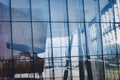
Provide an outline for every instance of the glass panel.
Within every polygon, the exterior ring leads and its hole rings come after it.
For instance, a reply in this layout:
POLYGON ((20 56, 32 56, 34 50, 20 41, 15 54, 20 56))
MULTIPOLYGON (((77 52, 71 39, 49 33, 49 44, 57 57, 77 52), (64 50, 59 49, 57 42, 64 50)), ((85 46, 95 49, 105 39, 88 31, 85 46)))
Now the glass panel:
POLYGON ((117 35, 117 44, 118 52, 120 52, 120 28, 118 28, 116 29, 117 35))
POLYGON ((84 9, 85 13, 84 11, 85 15, 85 18, 86 22, 90 22, 97 16, 95 14, 97 9, 95 5, 96 5, 95 0, 82 0, 84 1, 84 5, 85 11, 84 9), (96 9, 95 10, 95 8, 96 8, 96 9))
MULTIPOLYGON (((8 77, 5 75, 10 75, 13 73, 9 72, 11 70, 10 65, 11 67, 11 63, 10 63, 12 59, 12 49, 9 48, 8 43, 11 44, 11 27, 9 22, 0 22, 0 76, 2 80, 4 77, 8 77)), ((12 47, 11 45, 10 47, 12 47)))
POLYGON ((116 0, 118 9, 119 14, 118 15, 120 20, 120 1, 118 0, 116 0))
POLYGON ((51 10, 51 21, 66 21, 67 17, 66 19, 67 16, 66 15, 66 0, 50 0, 51 10))
POLYGON ((77 31, 79 25, 80 27, 80 24, 78 23, 69 23, 69 32, 70 36, 73 36, 73 39, 72 46, 78 46, 78 37, 77 33, 78 29, 77 31))
MULTIPOLYGON (((116 4, 114 4, 114 10, 115 22, 120 22, 120 18, 118 5, 116 4)), ((118 26, 117 23, 116 26, 118 26)))
POLYGON ((43 75, 44 79, 48 80, 53 77, 52 76, 53 71, 52 73, 53 68, 52 65, 53 67, 52 60, 52 55, 51 46, 52 42, 51 44, 50 34, 50 30, 49 23, 44 23, 47 27, 47 32, 46 45, 45 52, 44 52, 40 54, 38 54, 39 57, 44 57, 45 59, 44 70, 43 75), (42 55, 43 55, 44 56, 42 56, 42 55))
MULTIPOLYGON (((113 3, 115 0, 114 1, 110 0, 101 0, 100 3, 101 17, 101 22, 110 22, 114 22, 114 14, 113 3)), ((108 23, 106 23, 106 24, 107 24, 108 23)), ((108 24, 109 26, 109 23, 108 24)), ((112 24, 113 23, 111 23, 111 24, 112 24)))
POLYGON ((0 0, 0 79, 6 80, 14 76, 14 78, 34 78, 42 80, 40 76, 42 77, 41 73, 43 72, 43 79, 48 80, 55 78, 55 80, 62 80, 66 76, 65 71, 68 71, 68 77, 66 80, 73 78, 73 80, 79 80, 82 76, 85 80, 89 80, 92 76, 94 80, 103 80, 103 76, 105 75, 106 80, 119 80, 120 59, 119 51, 120 53, 120 23, 119 25, 120 19, 120 0, 0 0), (10 13, 11 11, 12 23, 9 23, 10 19, 10 13), (102 33, 99 33, 98 27, 102 29, 102 33), (101 53, 102 50, 100 46, 103 46, 103 53, 101 53), (51 23, 49 23, 49 19, 51 19, 51 23), (86 41, 88 42, 88 46, 86 45, 86 41), (85 34, 85 26, 86 28, 86 34, 85 34), (13 48, 13 54, 11 53, 13 48), (12 41, 14 43, 11 45, 12 41), (14 68, 14 72, 12 71, 14 68), (80 44, 79 39, 81 42, 80 44), (102 44, 101 40, 102 38, 102 44), (105 68, 105 74, 104 70, 105 68), (100 14, 99 12, 100 9, 100 14), (72 71, 72 76, 71 74, 72 71))
POLYGON ((0 21, 9 21, 10 19, 10 9, 9 11, 10 7, 9 4, 9 0, 0 0, 0 21))
POLYGON ((67 28, 66 23, 54 23, 50 24, 52 25, 52 36, 53 50, 54 61, 55 71, 55 79, 61 79, 63 77, 66 66, 65 68, 66 63, 67 65, 66 60, 66 56, 68 56, 68 52, 67 54, 68 50, 68 32, 67 28), (59 74, 57 73, 59 70, 59 74))
POLYGON ((7 43, 11 44, 11 30, 10 23, 8 22, 0 22, 0 60, 5 60, 12 59, 11 49, 9 49, 7 44, 9 44, 7 43))
POLYGON ((68 11, 69 17, 69 21, 74 21, 79 22, 80 20, 80 4, 79 0, 73 1, 75 0, 68 0, 68 11))
POLYGON ((15 21, 30 21, 30 4, 29 0, 11 0, 11 4, 12 10, 11 8, 12 12, 11 10, 12 14, 12 20, 15 21))
POLYGON ((106 60, 105 63, 105 70, 106 68, 105 72, 106 76, 106 80, 118 80, 119 78, 119 71, 118 67, 119 67, 117 59, 118 58, 112 57, 116 55, 110 55, 108 56, 107 54, 105 60, 106 60))
POLYGON ((19 55, 20 52, 30 52, 31 54, 32 50, 32 41, 31 32, 31 28, 30 23, 26 22, 28 23, 22 22, 16 22, 12 23, 13 27, 12 25, 13 33, 13 45, 14 55, 19 55))
MULTIPOLYGON (((100 7, 100 11, 103 12, 104 11, 105 13, 104 9, 105 11, 105 6, 107 10, 107 8, 106 5, 107 6, 110 0, 98 0, 99 2, 100 7)), ((113 0, 111 0, 111 1, 112 1, 113 0)), ((110 4, 109 3, 109 5, 110 5, 110 4)), ((102 13, 101 12, 101 14, 102 14, 102 13)))
POLYGON ((45 48, 47 35, 47 28, 48 24, 46 23, 40 23, 34 22, 32 26, 33 28, 33 38, 34 48, 34 52, 39 53, 45 52, 45 48), (39 34, 39 35, 38 36, 38 34, 39 34))
POLYGON ((79 66, 78 61, 78 57, 74 57, 77 59, 72 59, 72 64, 73 62, 72 67, 72 75, 74 80, 79 80, 79 70, 78 72, 79 68, 78 64, 79 66))
POLYGON ((52 31, 53 43, 53 47, 60 47, 61 45, 66 46, 68 43, 69 42, 64 40, 67 40, 67 36, 66 38, 68 31, 67 33, 67 29, 65 25, 67 23, 53 23, 51 24, 52 26, 52 31))
MULTIPOLYGON (((39 22, 34 22, 33 24, 32 22, 33 36, 33 45, 34 59, 35 70, 40 72, 38 72, 39 74, 39 75, 43 72, 44 66, 44 62, 45 62, 44 58, 47 56, 44 56, 48 54, 48 51, 46 51, 47 47, 46 49, 46 45, 47 31, 48 23, 39 23, 41 22, 37 23, 39 22)), ((37 76, 36 77, 37 79, 37 76)))
POLYGON ((29 78, 27 77, 32 78, 34 78, 33 74, 30 74, 31 76, 28 75, 28 73, 32 73, 31 71, 31 67, 33 68, 33 71, 34 69, 36 73, 36 69, 32 66, 31 66, 32 62, 32 58, 33 60, 32 55, 33 57, 32 53, 33 49, 32 48, 32 41, 31 28, 31 24, 28 22, 13 22, 12 25, 13 41, 13 57, 15 60, 14 74, 16 74, 15 76, 18 78, 29 78), (25 73, 27 74, 22 74, 25 73))
POLYGON ((48 0, 31 0, 32 6, 32 20, 35 21, 49 21, 49 13, 48 4, 48 0))

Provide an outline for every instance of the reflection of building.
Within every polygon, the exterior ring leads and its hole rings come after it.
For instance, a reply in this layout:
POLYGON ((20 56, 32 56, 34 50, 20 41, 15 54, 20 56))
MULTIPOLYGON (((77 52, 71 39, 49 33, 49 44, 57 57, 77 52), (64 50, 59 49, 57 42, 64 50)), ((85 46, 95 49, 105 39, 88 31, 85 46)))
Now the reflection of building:
MULTIPOLYGON (((12 48, 16 51, 23 51, 27 52, 31 51, 32 45, 31 26, 30 22, 25 22, 27 23, 21 22, 19 23, 15 21, 15 22, 10 23, 9 21, 10 19, 9 15, 11 14, 8 15, 9 11, 9 7, 1 3, 0 8, 2 9, 0 9, 1 11, 0 20, 7 20, 8 22, 0 22, 1 37, 2 41, 1 46, 1 56, 5 56, 1 58, 7 59, 12 58, 11 53, 9 49, 12 49, 11 45, 12 46, 14 47, 12 48), (11 36, 11 24, 12 26, 12 31, 13 35, 11 36), (12 45, 11 40, 10 38, 12 37, 13 39, 13 43, 12 45)), ((33 23, 33 27, 34 41, 33 39, 34 45, 34 50, 38 53, 44 52, 45 51, 46 35, 46 30, 47 28, 45 24, 43 23, 33 23), (37 35, 38 34, 40 35, 37 35)), ((24 9, 21 10, 13 8, 11 9, 12 11, 12 13, 13 17, 12 15, 13 22, 16 18, 16 17, 21 21, 25 19, 28 19, 28 21, 30 17, 29 16, 31 15, 27 15, 24 11, 24 9)), ((14 55, 18 55, 18 52, 14 54, 14 55)))
MULTIPOLYGON (((34 52, 38 53, 39 57, 44 54, 45 62, 44 70, 43 74, 43 78, 47 80, 69 80, 67 79, 76 80, 120 80, 119 70, 120 60, 119 62, 120 42, 120 0, 10 0, 6 1, 1 0, 0 3, 0 40, 0 50, 1 60, 6 59, 6 60, 12 58, 22 52, 29 52, 32 57, 34 52)), ((38 75, 34 73, 34 79, 38 75)), ((25 61, 23 58, 21 60, 25 61)), ((22 77, 18 75, 17 77, 22 77)), ((15 76, 16 78, 16 73, 15 76)))

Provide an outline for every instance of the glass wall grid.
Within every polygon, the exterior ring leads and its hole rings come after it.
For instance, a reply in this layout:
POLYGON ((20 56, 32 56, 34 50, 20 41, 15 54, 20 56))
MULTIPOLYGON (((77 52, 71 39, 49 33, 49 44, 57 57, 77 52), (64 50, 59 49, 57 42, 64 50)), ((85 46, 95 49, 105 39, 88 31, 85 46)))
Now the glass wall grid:
POLYGON ((119 80, 119 62, 120 62, 119 58, 120 44, 119 46, 120 40, 120 35, 120 1, 118 0, 75 0, 77 1, 71 0, 0 0, 0 68, 0 79, 23 78, 29 78, 51 80, 62 80, 68 79, 75 80, 92 80, 89 75, 93 74, 92 75, 93 80, 119 80), (21 64, 28 64, 29 65, 24 67, 26 67, 27 73, 21 72, 17 72, 22 69, 21 64), (103 53, 99 53, 100 46, 98 44, 99 40, 102 40, 101 49, 103 49, 103 53), (43 65, 44 69, 43 73, 41 70, 43 67, 40 66, 36 67, 36 65, 43 65), (79 71, 82 65, 83 74, 79 71), (42 62, 42 58, 44 58, 44 64, 38 64, 42 62), (98 28, 99 26, 102 30, 99 32, 98 28), (42 75, 38 72, 38 70, 42 72, 42 75), (37 58, 34 57, 37 52, 37 58), (81 73, 84 77, 81 79, 81 73), (80 35, 78 30, 80 27, 80 35), (3 65, 6 64, 5 68, 1 66, 5 66, 3 65), (16 72, 16 65, 18 70, 16 72), (98 38, 98 33, 102 34, 100 34, 98 38), (87 41, 88 45, 85 45, 87 41), (86 51, 86 47, 87 49, 89 51, 86 51), (91 72, 87 71, 90 70, 91 72), (41 61, 38 60, 41 59, 41 61), (87 37, 86 35, 87 32, 87 37))

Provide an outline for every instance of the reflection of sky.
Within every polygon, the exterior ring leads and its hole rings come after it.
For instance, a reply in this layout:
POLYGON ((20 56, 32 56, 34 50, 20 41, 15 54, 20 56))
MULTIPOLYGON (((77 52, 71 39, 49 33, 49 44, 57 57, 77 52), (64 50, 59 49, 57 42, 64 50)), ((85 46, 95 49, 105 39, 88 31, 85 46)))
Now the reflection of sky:
MULTIPOLYGON (((58 20, 56 21, 61 21, 62 19, 62 21, 66 20, 66 1, 64 0, 50 0, 51 10, 51 17, 53 18, 51 18, 53 21, 58 20)), ((33 10, 33 14, 31 14, 35 17, 41 18, 40 17, 41 15, 42 19, 45 18, 44 20, 48 20, 48 15, 49 17, 48 12, 49 14, 48 7, 48 0, 31 0, 32 5, 31 3, 31 5, 33 9, 32 12, 33 10)), ((79 0, 73 1, 75 0, 68 0, 68 4, 69 18, 70 21, 78 21, 80 20, 79 15, 80 17, 80 11, 79 11, 81 7, 80 8, 79 0)), ((86 20, 89 21, 95 17, 95 7, 94 3, 95 4, 94 0, 84 0, 85 6, 86 20)), ((29 9, 30 7, 29 2, 30 4, 29 0, 11 0, 12 9, 13 8, 27 8, 29 9)), ((100 4, 101 10, 108 2, 108 0, 100 0, 100 4)), ((9 2, 9 0, 0 0, 0 2, 6 5, 8 4, 7 1, 9 2)))
POLYGON ((12 8, 29 8, 29 0, 11 0, 11 4, 12 8))
POLYGON ((0 4, 1 3, 7 6, 9 4, 9 0, 0 0, 0 4))

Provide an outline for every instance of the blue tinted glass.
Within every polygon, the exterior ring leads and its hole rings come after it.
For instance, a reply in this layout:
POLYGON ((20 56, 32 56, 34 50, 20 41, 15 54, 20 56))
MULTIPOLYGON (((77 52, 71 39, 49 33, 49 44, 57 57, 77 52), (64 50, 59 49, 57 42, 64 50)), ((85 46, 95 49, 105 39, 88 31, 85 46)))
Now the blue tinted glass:
POLYGON ((15 21, 29 21, 30 19, 30 5, 29 0, 11 0, 11 4, 12 10, 11 8, 12 12, 12 20, 15 21))
POLYGON ((78 46, 78 36, 77 31, 79 30, 77 30, 80 25, 79 23, 69 23, 69 29, 70 35, 73 35, 73 39, 72 46, 78 46))
POLYGON ((48 21, 49 19, 49 13, 48 4, 48 0, 31 0, 32 5, 31 3, 32 7, 32 20, 35 21, 48 21))
POLYGON ((45 47, 46 43, 47 33, 47 28, 48 24, 46 23, 40 23, 34 22, 33 25, 33 40, 34 48, 34 52, 39 53, 45 52, 45 50, 46 48, 45 49, 46 45, 45 47))
POLYGON ((11 32, 10 23, 8 22, 0 22, 0 60, 12 59, 10 58, 12 58, 11 49, 9 49, 7 45, 8 43, 11 44, 11 32))
POLYGON ((54 21, 65 21, 67 16, 66 15, 66 0, 51 0, 50 3, 51 7, 50 5, 51 9, 51 20, 54 21))
POLYGON ((96 7, 95 3, 96 5, 95 0, 82 0, 84 1, 84 5, 85 11, 84 9, 85 13, 85 19, 87 22, 91 22, 91 19, 92 21, 95 17, 96 12, 94 11, 97 11, 98 7, 97 9, 96 7), (96 9, 95 10, 95 8, 96 8, 96 9))
POLYGON ((52 36, 55 37, 63 37, 67 36, 67 26, 64 25, 67 23, 52 23, 52 36))
MULTIPOLYGON (((109 1, 110 0, 99 0, 100 9, 101 11, 108 5, 109 1)), ((112 1, 113 0, 111 0, 111 1, 112 1)), ((109 5, 110 5, 110 4, 109 3, 109 5)))
POLYGON ((52 23, 52 31, 53 43, 53 47, 67 46, 68 46, 68 33, 67 35, 68 32, 66 27, 68 26, 65 26, 65 23, 52 23))
POLYGON ((68 9, 69 17, 69 21, 75 21, 79 22, 80 20, 80 7, 81 9, 80 5, 81 5, 79 1, 80 0, 68 0, 68 9))
POLYGON ((0 21, 9 21, 10 19, 10 9, 9 11, 10 7, 9 4, 9 0, 0 0, 0 21))
POLYGON ((13 33, 12 31, 13 35, 13 45, 14 55, 17 55, 21 52, 32 52, 32 40, 31 31, 31 27, 29 22, 13 22, 12 25, 12 29, 13 33))

